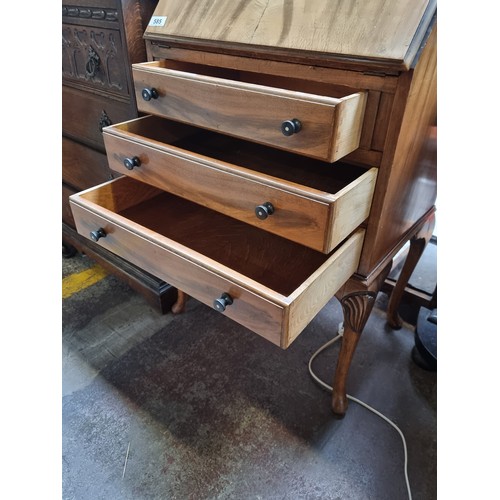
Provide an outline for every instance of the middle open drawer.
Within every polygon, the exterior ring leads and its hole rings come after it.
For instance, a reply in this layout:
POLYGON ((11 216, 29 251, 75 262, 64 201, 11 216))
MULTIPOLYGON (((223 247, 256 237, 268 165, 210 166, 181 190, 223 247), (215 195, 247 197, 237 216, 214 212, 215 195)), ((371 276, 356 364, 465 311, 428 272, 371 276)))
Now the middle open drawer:
POLYGON ((377 172, 376 168, 368 169, 340 162, 332 164, 293 154, 152 116, 149 116, 104 128, 103 133, 109 164, 111 169, 259 228, 328 254, 369 216, 377 172))

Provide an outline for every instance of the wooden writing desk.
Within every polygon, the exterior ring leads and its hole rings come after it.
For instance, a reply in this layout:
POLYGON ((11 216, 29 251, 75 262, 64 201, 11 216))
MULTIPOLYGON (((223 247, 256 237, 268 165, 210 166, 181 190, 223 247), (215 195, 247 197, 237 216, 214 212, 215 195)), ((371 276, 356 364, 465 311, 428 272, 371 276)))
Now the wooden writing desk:
POLYGON ((426 156, 426 143, 436 118, 436 2, 396 0, 346 3, 334 0, 232 2, 228 0, 161 0, 145 32, 147 61, 132 66, 136 97, 142 118, 103 128, 110 169, 126 175, 70 198, 78 232, 286 349, 334 294, 343 305, 345 330, 333 385, 332 411, 341 416, 347 409, 346 378, 355 348, 395 254, 409 240, 420 240, 432 226, 436 193, 436 163, 426 156))

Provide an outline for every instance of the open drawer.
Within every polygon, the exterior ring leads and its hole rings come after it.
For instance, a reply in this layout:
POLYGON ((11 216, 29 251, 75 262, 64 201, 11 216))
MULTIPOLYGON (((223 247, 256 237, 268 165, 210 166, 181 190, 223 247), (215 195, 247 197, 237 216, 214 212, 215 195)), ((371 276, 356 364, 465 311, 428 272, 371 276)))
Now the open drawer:
POLYGON ((261 229, 281 236, 324 253, 329 253, 368 217, 375 185, 377 168, 368 169, 342 163, 329 164, 205 130, 173 122, 153 116, 149 116, 105 128, 103 132, 110 168, 118 172, 195 202, 261 229))
POLYGON ((200 301, 215 308, 234 320, 277 345, 286 349, 357 268, 364 236, 364 229, 358 229, 332 253, 325 255, 251 226, 128 177, 121 177, 69 197, 78 233, 96 241, 105 248, 169 283, 200 301))
POLYGON ((366 92, 328 84, 314 83, 293 79, 174 61, 163 60, 132 65, 138 108, 141 112, 155 115, 194 125, 329 162, 334 162, 358 148, 366 103, 366 92))

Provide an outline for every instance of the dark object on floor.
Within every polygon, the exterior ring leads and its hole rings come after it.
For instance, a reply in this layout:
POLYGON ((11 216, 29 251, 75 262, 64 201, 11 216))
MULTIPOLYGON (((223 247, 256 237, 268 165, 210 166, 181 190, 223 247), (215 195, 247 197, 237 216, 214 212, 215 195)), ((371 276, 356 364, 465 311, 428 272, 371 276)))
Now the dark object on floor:
POLYGON ((70 258, 76 255, 77 251, 77 249, 71 245, 67 244, 64 242, 62 242, 62 254, 63 258, 70 258))
POLYGON ((437 308, 432 310, 421 307, 419 313, 415 330, 415 346, 412 351, 412 358, 415 363, 422 368, 429 371, 437 371, 437 308))

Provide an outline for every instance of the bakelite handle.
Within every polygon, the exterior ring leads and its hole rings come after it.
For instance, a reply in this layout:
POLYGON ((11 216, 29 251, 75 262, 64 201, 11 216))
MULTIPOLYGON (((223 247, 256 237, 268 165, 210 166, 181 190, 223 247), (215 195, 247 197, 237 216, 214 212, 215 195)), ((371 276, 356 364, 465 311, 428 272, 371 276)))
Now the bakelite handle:
POLYGON ((134 157, 126 157, 123 161, 124 166, 129 170, 131 170, 135 167, 137 167, 141 165, 141 161, 140 160, 137 156, 132 156, 134 157))
POLYGON ((152 99, 157 99, 159 96, 158 91, 154 88, 143 88, 141 93, 143 98, 145 101, 149 101, 152 99))
POLYGON ((298 119, 294 118, 290 120, 285 120, 281 125, 281 130, 284 136, 291 136, 294 134, 298 133, 302 129, 302 125, 300 121, 298 119))
POLYGON ((218 311, 220 312, 224 312, 227 306, 232 305, 233 301, 232 297, 228 294, 227 293, 223 293, 220 298, 215 299, 213 303, 214 308, 218 311))
POLYGON ((273 214, 275 210, 273 205, 269 202, 265 202, 255 208, 255 213, 258 218, 262 220, 266 220, 268 216, 273 214))
POLYGON ((104 229, 102 228, 97 229, 99 230, 92 231, 90 232, 90 236, 93 241, 97 242, 100 238, 105 237, 106 237, 106 233, 104 229))

